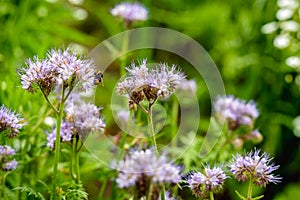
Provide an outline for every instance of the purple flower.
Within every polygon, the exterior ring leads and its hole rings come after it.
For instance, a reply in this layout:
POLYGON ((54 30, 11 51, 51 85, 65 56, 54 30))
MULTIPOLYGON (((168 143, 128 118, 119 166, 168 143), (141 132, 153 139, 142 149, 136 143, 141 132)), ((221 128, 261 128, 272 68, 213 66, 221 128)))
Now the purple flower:
POLYGON ((67 116, 67 121, 73 125, 76 132, 80 137, 82 141, 84 141, 88 134, 91 133, 104 132, 105 124, 103 120, 100 116, 100 112, 101 108, 98 108, 96 105, 82 101, 78 101, 72 102, 68 102, 65 109, 67 116))
POLYGON ((6 171, 11 170, 15 170, 17 166, 18 163, 17 162, 15 159, 11 160, 11 158, 14 154, 15 156, 15 151, 11 146, 5 145, 4 146, 0 146, 0 166, 2 170, 6 171))
POLYGON ((6 145, 4 146, 0 146, 0 154, 3 158, 4 157, 12 155, 15 155, 15 150, 10 146, 6 145))
POLYGON ((25 63, 27 67, 25 67, 20 70, 19 71, 19 75, 21 80, 22 88, 32 93, 36 92, 36 89, 39 88, 43 91, 44 94, 48 96, 51 91, 53 90, 56 83, 57 70, 56 67, 50 66, 47 60, 39 60, 37 56, 32 59, 34 60, 28 59, 26 63, 25 63))
POLYGON ((147 19, 148 15, 148 10, 142 5, 136 2, 134 3, 125 2, 117 5, 111 10, 111 14, 116 17, 120 17, 126 21, 130 22, 135 21, 144 21, 147 19))
POLYGON ((63 50, 55 50, 53 49, 49 51, 47 55, 48 63, 49 67, 57 70, 57 74, 56 79, 59 85, 64 85, 64 86, 68 85, 72 90, 75 84, 80 91, 86 91, 94 86, 94 79, 96 71, 96 67, 93 61, 88 59, 80 58, 74 54, 70 52, 70 48, 63 50))
POLYGON ((10 161, 5 163, 3 169, 6 171, 11 170, 15 170, 18 164, 18 162, 14 159, 10 161))
MULTIPOLYGON (((73 136, 74 129, 72 125, 72 124, 63 121, 61 127, 60 133, 60 137, 62 142, 68 142, 72 140, 72 136, 73 136)), ((47 135, 47 147, 54 149, 55 145, 56 137, 56 129, 53 129, 53 131, 47 135)))
POLYGON ((12 111, 7 108, 3 105, 0 108, 0 133, 3 132, 8 133, 9 138, 10 137, 14 137, 18 134, 20 129, 24 126, 24 123, 20 122, 24 120, 23 118, 20 118, 20 114, 14 114, 16 113, 12 111))
POLYGON ((238 99, 233 96, 222 96, 217 99, 213 106, 215 114, 218 120, 222 122, 225 121, 223 120, 228 121, 230 130, 233 130, 237 128, 241 125, 246 125, 252 128, 255 120, 259 115, 258 109, 253 101, 250 101, 247 103, 243 100, 238 99))
POLYGON ((198 197, 204 198, 208 196, 209 192, 217 192, 221 190, 224 182, 227 177, 221 167, 215 167, 211 168, 208 166, 204 168, 204 173, 198 172, 193 173, 188 179, 188 183, 195 196, 198 197))
POLYGON ((270 159, 268 155, 264 152, 261 156, 259 150, 255 150, 253 154, 253 152, 251 152, 243 156, 239 154, 235 156, 233 156, 233 160, 231 165, 230 166, 230 170, 231 172, 235 177, 238 181, 247 181, 250 179, 258 186, 262 187, 271 182, 276 184, 280 182, 281 178, 272 174, 272 172, 278 169, 279 168, 278 164, 276 167, 274 163, 270 163, 272 159, 273 158, 270 159))
MULTIPOLYGON (((164 199, 167 200, 175 200, 180 199, 175 197, 171 194, 171 192, 167 190, 166 192, 165 190, 165 195, 164 199)), ((160 194, 158 200, 161 200, 161 196, 160 194)))
POLYGON ((27 67, 21 68, 19 71, 19 75, 21 80, 22 88, 28 91, 34 93, 38 87, 47 97, 54 89, 56 85, 61 87, 63 85, 66 89, 71 90, 75 87, 81 91, 86 91, 94 86, 94 77, 96 72, 96 68, 94 63, 92 60, 81 58, 70 52, 70 48, 63 50, 53 50, 48 51, 46 59, 40 60, 36 57, 32 60, 28 59, 26 63, 27 67))
POLYGON ((127 77, 123 81, 118 83, 116 91, 120 95, 128 96, 129 100, 137 104, 142 101, 146 98, 151 103, 155 102, 157 98, 165 99, 172 95, 179 86, 181 82, 185 80, 185 75, 177 71, 175 64, 169 69, 168 64, 160 64, 155 67, 157 68, 148 69, 146 65, 146 59, 144 59, 138 67, 132 62, 131 66, 126 68, 128 72, 127 77))
POLYGON ((192 95, 195 95, 197 88, 197 84, 195 80, 183 80, 178 87, 178 90, 181 91, 188 93, 186 94, 192 97, 194 96, 192 95))
POLYGON ((167 161, 167 158, 165 154, 159 157, 158 157, 152 149, 147 149, 145 150, 131 150, 129 154, 125 158, 125 159, 119 162, 117 166, 119 172, 116 181, 120 189, 121 188, 125 188, 139 184, 144 185, 149 180, 155 183, 178 183, 181 179, 180 173, 181 169, 180 167, 176 166, 171 163, 167 161))

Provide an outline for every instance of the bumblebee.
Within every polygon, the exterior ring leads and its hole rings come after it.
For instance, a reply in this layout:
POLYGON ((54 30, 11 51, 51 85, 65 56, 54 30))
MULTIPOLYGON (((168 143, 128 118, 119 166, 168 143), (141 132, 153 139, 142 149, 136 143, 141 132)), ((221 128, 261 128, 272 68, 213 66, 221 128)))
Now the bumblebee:
POLYGON ((103 73, 100 71, 99 71, 95 73, 94 81, 94 85, 99 85, 101 82, 102 86, 104 86, 103 73))

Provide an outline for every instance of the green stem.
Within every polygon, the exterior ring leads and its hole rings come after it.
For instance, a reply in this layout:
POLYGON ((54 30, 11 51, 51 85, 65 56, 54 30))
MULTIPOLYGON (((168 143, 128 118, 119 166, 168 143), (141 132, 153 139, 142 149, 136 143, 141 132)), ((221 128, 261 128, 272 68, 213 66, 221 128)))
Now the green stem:
POLYGON ((158 155, 158 150, 156 140, 154 128, 153 124, 152 113, 152 108, 153 107, 149 106, 148 115, 147 114, 148 121, 148 125, 150 130, 151 140, 154 147, 154 149, 157 155, 158 155))
POLYGON ((253 186, 252 177, 250 177, 249 183, 247 196, 247 200, 251 200, 252 198, 252 194, 253 186))
MULTIPOLYGON (((59 114, 59 110, 57 110, 55 106, 53 104, 49 99, 47 95, 41 90, 43 95, 45 99, 53 110, 54 110, 57 115, 59 114)), ((63 95, 62 98, 63 100, 63 95)))
POLYGON ((59 109, 57 112, 56 132, 55 150, 54 165, 54 171, 53 184, 52 193, 52 197, 51 199, 55 200, 56 198, 56 184, 58 173, 57 175, 59 159, 60 149, 60 132, 62 121, 64 106, 65 103, 63 99, 65 90, 65 88, 63 88, 61 96, 61 100, 59 109))
MULTIPOLYGON (((230 143, 231 140, 230 137, 232 135, 232 131, 229 130, 228 126, 226 126, 225 139, 225 141, 220 145, 219 146, 218 150, 216 152, 216 160, 219 160, 220 159, 220 155, 223 150, 226 146, 226 145, 230 143)), ((222 134, 224 135, 223 132, 222 134)))
POLYGON ((73 164, 74 154, 76 150, 76 145, 74 139, 72 142, 72 146, 70 158, 70 174, 73 180, 76 182, 76 177, 74 175, 73 168, 73 164))
POLYGON ((4 171, 2 178, 2 195, 0 196, 2 196, 4 200, 6 199, 6 190, 5 192, 6 188, 6 175, 4 171))
POLYGON ((104 196, 105 189, 107 185, 108 181, 107 177, 106 179, 105 177, 104 181, 103 181, 99 192, 98 199, 104 199, 103 194, 104 196))
POLYGON ((172 139, 172 147, 175 148, 177 144, 177 135, 176 137, 177 132, 177 128, 178 112, 178 101, 176 100, 173 101, 172 112, 172 121, 171 119, 172 123, 171 124, 172 136, 171 141, 172 139))
POLYGON ((122 52, 120 52, 124 55, 123 56, 121 59, 120 69, 120 73, 121 77, 125 75, 126 73, 125 67, 127 59, 127 56, 124 54, 126 53, 128 49, 129 39, 129 31, 125 31, 124 34, 123 42, 122 47, 122 52))
POLYGON ((149 115, 149 111, 146 110, 140 103, 136 103, 136 105, 140 108, 141 108, 142 111, 147 115, 149 115))
POLYGON ((153 188, 153 184, 151 180, 149 187, 147 196, 147 200, 151 200, 153 188))
POLYGON ((210 192, 210 200, 214 200, 214 197, 213 192, 210 192))
POLYGON ((79 162, 79 151, 77 151, 78 140, 80 139, 76 140, 76 144, 75 159, 76 173, 76 181, 77 179, 76 183, 80 183, 80 177, 79 162))

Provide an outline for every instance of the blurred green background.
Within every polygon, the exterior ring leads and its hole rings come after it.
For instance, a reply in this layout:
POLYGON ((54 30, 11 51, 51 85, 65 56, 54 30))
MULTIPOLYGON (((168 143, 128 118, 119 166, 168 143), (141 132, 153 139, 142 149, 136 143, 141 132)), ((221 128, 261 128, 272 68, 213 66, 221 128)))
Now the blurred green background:
MULTIPOLYGON (((281 165, 278 172, 283 178, 282 183, 277 185, 268 184, 264 199, 274 199, 279 200, 300 198, 300 150, 299 139, 294 132, 295 126, 292 121, 300 114, 300 83, 297 69, 287 66, 286 59, 292 55, 299 55, 300 49, 296 42, 293 48, 277 49, 272 42, 280 30, 266 35, 261 32, 261 27, 272 21, 277 21, 276 14, 278 8, 277 1, 273 0, 240 1, 236 0, 229 1, 217 0, 188 0, 182 1, 176 0, 139 1, 149 9, 149 20, 136 26, 151 26, 168 28, 179 31, 193 38, 201 44, 209 53, 221 72, 227 93, 247 100, 252 99, 257 102, 261 114, 257 122, 257 126, 263 135, 265 140, 257 146, 270 153, 276 163, 281 165)), ((0 104, 4 104, 13 109, 23 112, 26 119, 38 119, 45 108, 41 95, 31 95, 22 90, 15 70, 22 66, 27 58, 36 54, 43 57, 49 48, 71 46, 86 54, 105 39, 124 30, 123 24, 117 21, 109 12, 119 1, 73 0, 66 1, 52 0, 0 0, 0 104)), ((105 106, 109 104, 112 89, 119 78, 118 69, 115 62, 105 73, 105 87, 97 90, 97 104, 105 106)), ((206 90, 201 88, 202 82, 192 75, 187 69, 188 79, 195 79, 198 83, 198 96, 202 114, 207 121, 211 111, 210 99, 206 90)), ((152 56, 161 60, 165 56, 164 52, 158 51, 152 56)), ((88 191, 97 190, 96 186, 90 185, 88 191)), ((229 187, 237 187, 236 182, 232 181, 229 187)), ((295 21, 299 20, 299 16, 294 16, 295 21)), ((300 33, 296 33, 296 40, 300 33)), ((129 58, 127 65, 131 62, 129 58)), ((186 63, 175 63, 181 65, 186 63)), ((25 137, 24 133, 20 138, 25 137)), ((37 154, 41 152, 32 152, 37 154)))

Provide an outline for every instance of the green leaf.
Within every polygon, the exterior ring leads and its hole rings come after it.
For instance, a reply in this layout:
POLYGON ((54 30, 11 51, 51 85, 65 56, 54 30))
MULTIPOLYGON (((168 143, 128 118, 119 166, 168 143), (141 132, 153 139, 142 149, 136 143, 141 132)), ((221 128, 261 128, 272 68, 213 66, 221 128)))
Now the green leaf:
POLYGON ((28 196, 34 196, 36 199, 45 200, 44 196, 39 192, 36 191, 30 187, 26 186, 22 186, 24 187, 17 187, 12 190, 21 190, 19 191, 24 192, 28 194, 28 196))

